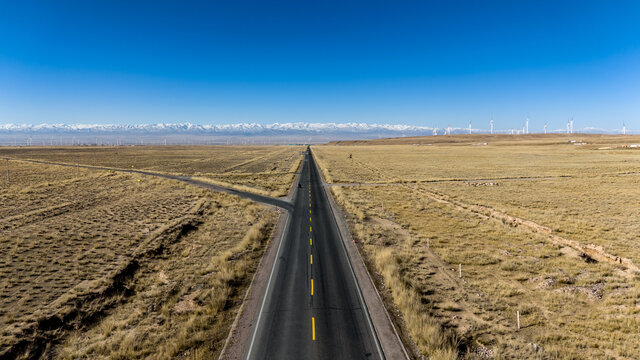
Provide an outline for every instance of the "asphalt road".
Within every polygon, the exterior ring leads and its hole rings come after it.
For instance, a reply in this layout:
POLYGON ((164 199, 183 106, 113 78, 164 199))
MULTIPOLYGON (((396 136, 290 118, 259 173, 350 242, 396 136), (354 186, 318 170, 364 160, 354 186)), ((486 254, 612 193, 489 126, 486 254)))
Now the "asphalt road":
POLYGON ((380 359, 384 358, 367 312, 325 193, 322 188, 321 180, 311 156, 307 154, 301 172, 300 183, 288 224, 279 247, 246 356, 247 359, 380 359))

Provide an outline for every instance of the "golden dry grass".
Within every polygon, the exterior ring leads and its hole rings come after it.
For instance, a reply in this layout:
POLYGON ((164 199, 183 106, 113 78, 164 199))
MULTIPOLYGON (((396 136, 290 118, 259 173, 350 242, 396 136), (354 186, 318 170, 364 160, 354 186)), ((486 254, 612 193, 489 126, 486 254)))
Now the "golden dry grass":
POLYGON ((229 195, 213 193, 177 182, 136 174, 38 164, 13 160, 9 162, 12 177, 9 187, 4 177, 0 189, 0 327, 0 355, 23 358, 37 357, 44 350, 46 357, 129 358, 156 353, 159 358, 169 358, 198 349, 205 355, 218 352, 240 303, 239 295, 246 286, 263 248, 263 240, 268 237, 275 222, 276 211, 229 195), (100 340, 82 335, 84 342, 73 340, 75 348, 51 346, 68 338, 68 331, 78 329, 80 334, 100 333, 100 340), (109 323, 125 310, 129 316, 126 328, 112 328, 109 323), (180 310, 176 304, 187 298, 197 305, 180 310), (157 320, 161 314, 164 328, 146 327, 157 320), (148 317, 134 317, 141 309, 151 312, 148 317))
POLYGON ((234 187, 241 186, 248 190, 273 196, 285 196, 301 160, 300 152, 305 148, 298 146, 124 146, 118 147, 88 146, 86 147, 8 147, 0 148, 0 158, 28 159, 69 164, 79 164, 112 168, 146 170, 150 171, 201 177, 207 178, 219 185, 234 187))
MULTIPOLYGON (((403 314, 406 328, 424 356, 442 357, 443 348, 449 351, 444 358, 501 358, 634 359, 640 357, 640 302, 640 275, 634 268, 640 260, 637 238, 639 228, 637 203, 640 198, 637 182, 640 171, 640 151, 628 149, 597 150, 608 145, 601 137, 598 144, 577 146, 555 138, 477 146, 467 137, 464 143, 429 146, 396 145, 352 146, 317 146, 312 148, 326 177, 338 185, 331 187, 338 201, 349 214, 352 234, 384 280, 385 288, 403 314), (616 263, 605 258, 597 262, 580 250, 590 245, 601 253, 628 258, 632 263, 616 263), (516 311, 520 311, 523 329, 516 330, 516 311), (459 263, 462 267, 463 278, 458 278, 459 263), (536 227, 550 228, 550 235, 536 227)), ((635 139, 615 140, 613 148, 635 139)))
POLYGON ((129 359, 136 358, 159 359, 189 358, 206 359, 213 358, 219 354, 236 312, 242 300, 243 290, 248 284, 266 239, 270 236, 275 219, 275 212, 245 201, 240 204, 229 201, 229 196, 219 194, 219 201, 209 209, 203 224, 167 249, 163 257, 145 262, 133 280, 136 295, 125 304, 108 313, 98 324, 89 330, 73 333, 58 350, 60 359, 129 359))

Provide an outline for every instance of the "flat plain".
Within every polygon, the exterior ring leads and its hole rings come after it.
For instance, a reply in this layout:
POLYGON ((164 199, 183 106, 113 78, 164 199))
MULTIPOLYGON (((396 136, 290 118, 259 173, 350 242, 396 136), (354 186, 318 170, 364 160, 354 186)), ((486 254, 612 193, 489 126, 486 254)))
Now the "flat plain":
POLYGON ((639 137, 580 135, 461 136, 374 140, 370 142, 344 142, 312 148, 326 180, 331 183, 333 194, 348 215, 353 238, 359 245, 390 308, 397 309, 396 321, 403 337, 416 345, 415 352, 433 359, 475 358, 594 359, 634 359, 640 357, 640 271, 640 251, 638 241, 640 210, 640 150, 625 146, 640 143, 639 137))
MULTIPOLYGON (((32 358, 44 355, 49 358, 148 358, 152 359, 209 358, 219 353, 265 245, 273 231, 277 216, 275 209, 227 194, 215 193, 175 181, 135 173, 54 165, 17 160, 27 158, 53 162, 94 165, 92 159, 113 154, 111 149, 60 148, 56 149, 4 148, 1 156, 9 156, 9 180, 4 170, 0 188, 0 247, 0 358, 32 358)), ((131 147, 117 150, 120 164, 162 172, 207 176, 232 167, 246 175, 241 182, 252 176, 261 179, 263 170, 277 172, 286 167, 277 182, 259 181, 269 193, 286 190, 289 171, 295 172, 299 161, 298 150, 290 147, 239 150, 235 147, 175 150, 182 154, 169 161, 170 152, 131 147), (193 152, 197 158, 211 156, 209 173, 199 172, 188 154, 193 152)), ((104 159, 98 166, 109 166, 104 159)))
POLYGON ((141 170, 197 177, 216 184, 271 196, 282 196, 286 195, 300 161, 302 146, 96 146, 76 147, 10 147, 0 148, 0 158, 27 159, 75 165, 76 164, 112 168, 141 170))

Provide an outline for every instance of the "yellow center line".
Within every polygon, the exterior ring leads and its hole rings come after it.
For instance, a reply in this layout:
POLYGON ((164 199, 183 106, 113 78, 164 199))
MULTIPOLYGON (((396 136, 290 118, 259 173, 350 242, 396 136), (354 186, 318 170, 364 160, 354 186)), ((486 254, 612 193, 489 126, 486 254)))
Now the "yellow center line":
POLYGON ((315 319, 316 318, 312 317, 312 340, 314 341, 316 340, 315 327, 315 319))
POLYGON ((312 227, 310 225, 310 232, 312 232, 312 227))
POLYGON ((312 238, 310 238, 310 247, 312 244, 312 238))
POLYGON ((310 264, 313 264, 313 258, 311 253, 310 256, 310 264))
POLYGON ((313 218, 309 217, 310 222, 313 220, 311 219, 313 218))
POLYGON ((314 292, 313 278, 312 280, 311 278, 311 296, 313 296, 314 292))

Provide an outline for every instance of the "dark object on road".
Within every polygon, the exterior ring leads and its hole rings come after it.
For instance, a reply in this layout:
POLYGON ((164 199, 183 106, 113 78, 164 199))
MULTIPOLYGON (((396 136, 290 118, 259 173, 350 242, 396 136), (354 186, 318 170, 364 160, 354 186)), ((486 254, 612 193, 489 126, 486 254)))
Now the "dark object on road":
POLYGON ((300 183, 298 183, 298 188, 301 188, 302 187, 300 183))

